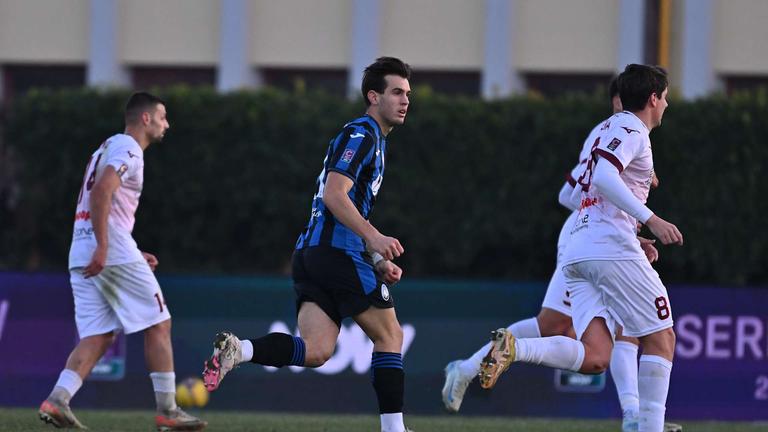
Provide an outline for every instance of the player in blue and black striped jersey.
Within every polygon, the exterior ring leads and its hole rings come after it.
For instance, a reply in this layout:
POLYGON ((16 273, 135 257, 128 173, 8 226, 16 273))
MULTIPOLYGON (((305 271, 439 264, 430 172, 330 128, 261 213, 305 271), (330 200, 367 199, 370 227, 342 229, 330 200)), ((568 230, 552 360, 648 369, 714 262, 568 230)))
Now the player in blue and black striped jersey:
POLYGON ((351 317, 373 341, 372 368, 373 385, 378 398, 382 431, 405 432, 402 415, 404 378, 401 352, 403 336, 388 286, 400 281, 402 270, 391 261, 405 252, 397 238, 382 235, 368 220, 383 180, 385 167, 386 137, 393 127, 404 123, 409 105, 410 87, 410 67, 397 58, 381 57, 365 69, 362 86, 362 93, 367 106, 365 115, 346 124, 340 133, 331 141, 318 179, 309 222, 297 242, 292 261, 292 270, 301 338, 274 332, 258 339, 241 340, 226 331, 216 336, 213 356, 206 362, 204 377, 209 390, 216 389, 224 376, 239 363, 248 361, 259 364, 280 367, 287 365, 321 367, 333 354, 343 318, 351 317))

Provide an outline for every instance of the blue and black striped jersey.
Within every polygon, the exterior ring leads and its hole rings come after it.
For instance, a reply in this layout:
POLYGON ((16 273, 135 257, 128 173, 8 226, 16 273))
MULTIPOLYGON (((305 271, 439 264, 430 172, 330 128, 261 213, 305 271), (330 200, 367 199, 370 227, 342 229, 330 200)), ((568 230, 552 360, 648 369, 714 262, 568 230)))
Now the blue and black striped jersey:
POLYGON ((296 249, 322 245, 327 245, 341 249, 355 251, 365 251, 365 246, 361 237, 339 222, 325 206, 322 199, 325 185, 329 172, 336 172, 346 176, 353 181, 353 186, 347 194, 364 219, 368 219, 372 210, 383 179, 386 141, 377 122, 371 116, 365 115, 346 124, 342 132, 331 141, 324 163, 324 167, 317 180, 317 192, 313 197, 311 216, 308 224, 296 243, 296 249))

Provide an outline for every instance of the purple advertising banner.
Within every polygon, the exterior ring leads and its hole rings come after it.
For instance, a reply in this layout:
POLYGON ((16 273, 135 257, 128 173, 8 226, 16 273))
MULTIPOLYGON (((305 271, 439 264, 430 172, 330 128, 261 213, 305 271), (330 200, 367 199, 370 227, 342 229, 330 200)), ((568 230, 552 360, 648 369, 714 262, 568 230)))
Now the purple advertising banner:
MULTIPOLYGON (((768 420, 768 289, 680 286, 670 286, 669 292, 677 337, 676 353, 667 405, 667 414, 673 419, 768 420)), ((411 340, 406 357, 410 407, 414 413, 440 413, 439 394, 445 364, 459 355, 471 354, 490 327, 528 317, 536 312, 544 287, 500 283, 486 294, 497 299, 498 308, 476 306, 478 284, 435 283, 426 289, 413 282, 399 286, 398 311, 411 340)), ((28 406, 37 403, 49 392, 77 339, 73 302, 67 274, 0 273, 0 381, 19 391, 0 393, 0 405, 28 406)), ((182 376, 198 374, 202 360, 209 354, 210 336, 219 328, 243 328, 257 335, 278 328, 293 329, 292 290, 285 279, 160 277, 166 297, 176 301, 170 306, 175 320, 173 337, 177 371, 182 376), (237 299, 211 307, 210 286, 229 294, 218 298, 237 299)), ((232 382, 230 394, 221 391, 211 403, 214 407, 289 411, 309 408, 335 410, 367 410, 370 389, 364 383, 370 353, 347 353, 357 339, 365 337, 346 326, 331 364, 343 365, 334 370, 300 372, 287 367, 275 373, 256 366, 238 371, 244 379, 232 382), (333 383, 361 381, 362 385, 350 385, 350 400, 343 406, 322 405, 326 401, 318 400, 303 406, 284 390, 288 387, 327 385, 329 378, 333 383), (267 400, 239 397, 255 384, 272 396, 267 400), (342 362, 344 354, 353 356, 342 362)), ((610 375, 589 377, 553 372, 544 368, 525 366, 508 371, 515 378, 501 380, 490 396, 471 386, 465 410, 472 414, 606 417, 615 416, 618 411, 615 390, 610 375), (531 390, 524 395, 516 390, 520 384, 531 390)), ((77 396, 82 406, 146 407, 149 386, 143 362, 140 336, 121 338, 99 365, 92 382, 77 396)))

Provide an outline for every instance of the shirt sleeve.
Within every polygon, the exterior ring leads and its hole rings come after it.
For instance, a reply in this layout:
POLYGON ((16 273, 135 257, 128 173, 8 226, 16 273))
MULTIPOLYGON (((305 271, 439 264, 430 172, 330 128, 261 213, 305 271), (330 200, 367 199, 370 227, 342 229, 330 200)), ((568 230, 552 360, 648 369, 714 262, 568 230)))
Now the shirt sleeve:
POLYGON ((354 181, 356 181, 363 167, 367 166, 371 162, 374 148, 374 139, 369 134, 357 129, 346 129, 342 134, 328 165, 328 170, 337 172, 346 176, 354 181))
POLYGON ((607 160, 618 169, 620 174, 624 169, 636 156, 643 143, 642 134, 638 131, 630 128, 620 127, 613 127, 607 134, 603 135, 593 153, 602 158, 607 160))
POLYGON ((623 181, 615 167, 604 163, 598 163, 595 168, 592 181, 602 195, 609 199, 614 205, 644 224, 654 213, 638 199, 632 193, 623 181))
POLYGON ((143 154, 132 145, 117 143, 112 147, 108 148, 105 157, 104 166, 112 166, 115 170, 118 176, 123 181, 134 176, 140 168, 143 156, 143 154))

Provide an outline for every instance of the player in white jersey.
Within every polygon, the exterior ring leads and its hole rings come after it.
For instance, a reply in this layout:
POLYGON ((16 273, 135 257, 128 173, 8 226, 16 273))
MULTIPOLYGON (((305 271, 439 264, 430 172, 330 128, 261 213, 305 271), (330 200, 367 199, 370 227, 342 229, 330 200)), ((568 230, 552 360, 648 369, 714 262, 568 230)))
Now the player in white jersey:
MULTIPOLYGON (((579 212, 580 196, 573 193, 577 180, 585 170, 595 141, 603 131, 605 120, 596 125, 583 143, 578 162, 568 174, 559 194, 558 201, 572 212, 562 225, 557 244, 557 264, 546 291, 540 312, 537 316, 515 322, 505 329, 515 337, 520 338, 545 337, 559 335, 575 338, 571 317, 571 300, 567 291, 561 264, 564 251, 570 236, 570 231, 579 212)), ((637 430, 637 422, 639 407, 637 384, 637 355, 639 342, 637 338, 621 336, 620 328, 617 334, 617 342, 611 355, 611 371, 617 390, 623 414, 623 431, 637 430)), ((468 358, 450 362, 445 368, 446 378, 442 392, 443 403, 449 412, 458 412, 468 386, 481 369, 482 360, 488 353, 492 344, 489 342, 468 358)), ((609 84, 609 96, 614 114, 622 111, 616 77, 609 84)), ((649 263, 658 259, 658 252, 653 245, 653 241, 638 236, 649 263)), ((495 382, 480 381, 485 388, 492 387, 495 382)), ((659 183, 655 175, 653 188, 659 183)))
POLYGON ((622 325, 625 335, 639 337, 644 352, 640 359, 638 377, 640 415, 639 432, 661 432, 664 428, 664 413, 675 342, 669 299, 665 288, 645 256, 636 235, 637 222, 644 223, 663 244, 682 244, 683 238, 677 227, 657 216, 644 205, 653 177, 653 163, 649 137, 650 130, 660 125, 667 102, 667 74, 662 68, 632 64, 618 78, 619 91, 624 111, 611 117, 593 148, 587 168, 578 181, 581 186, 581 207, 563 258, 564 272, 572 303, 572 318, 578 341, 558 336, 534 339, 514 337, 503 329, 495 332, 491 351, 482 364, 483 374, 499 376, 514 360, 587 373, 600 373, 608 366, 613 344, 613 333, 617 325, 622 325))
POLYGON ((57 427, 84 428, 69 408, 69 403, 95 365, 113 342, 117 332, 133 333, 144 331, 145 358, 155 393, 157 408, 155 422, 158 430, 202 430, 207 423, 182 411, 175 403, 175 377, 170 332, 170 315, 159 285, 153 273, 158 261, 153 255, 139 250, 131 234, 143 184, 143 152, 149 145, 160 141, 169 127, 164 101, 147 93, 135 93, 128 100, 125 112, 126 133, 111 136, 95 151, 89 160, 77 202, 73 236, 69 257, 70 280, 74 297, 76 321, 80 341, 70 355, 51 393, 38 409, 40 419, 57 427))

